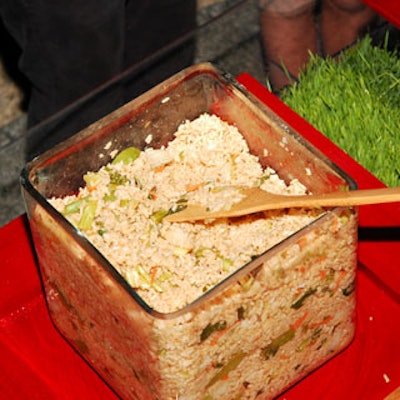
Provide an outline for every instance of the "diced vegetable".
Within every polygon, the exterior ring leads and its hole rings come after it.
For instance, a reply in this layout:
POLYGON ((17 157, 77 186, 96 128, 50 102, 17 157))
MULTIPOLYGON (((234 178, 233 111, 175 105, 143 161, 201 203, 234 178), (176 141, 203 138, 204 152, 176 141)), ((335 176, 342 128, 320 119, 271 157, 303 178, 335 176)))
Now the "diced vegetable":
POLYGON ((65 206, 65 207, 62 213, 63 215, 67 215, 79 212, 82 205, 85 200, 86 199, 79 199, 74 201, 73 201, 65 206))
POLYGON ((244 291, 247 291, 251 289, 255 280, 254 276, 250 273, 239 280, 238 283, 244 291))
POLYGON ((228 375, 228 373, 232 371, 239 365, 246 355, 247 353, 241 351, 234 355, 219 371, 208 383, 206 386, 207 388, 211 386, 228 375))
POLYGON ((187 208, 187 205, 185 204, 187 201, 186 199, 185 203, 177 203, 168 210, 168 214, 172 214, 183 210, 187 208))
POLYGON ((317 289, 315 288, 310 288, 299 298, 293 303, 292 302, 291 308, 296 309, 298 309, 302 307, 306 299, 317 292, 317 289))
POLYGON ((78 228, 82 230, 88 230, 92 228, 92 224, 94 220, 98 203, 97 200, 88 200, 87 204, 84 206, 80 220, 78 223, 78 228))
POLYGON ((120 174, 119 172, 113 171, 109 171, 110 179, 110 184, 118 186, 119 185, 124 185, 128 183, 129 183, 129 179, 124 175, 120 174))
POLYGON ((127 207, 136 208, 138 206, 139 202, 138 200, 134 199, 120 199, 119 205, 123 208, 129 208, 127 207))
POLYGON ((348 296, 353 293, 356 287, 356 284, 354 280, 349 284, 349 285, 342 290, 342 292, 344 296, 348 296))
POLYGON ((204 186, 205 186, 205 182, 200 182, 200 183, 193 185, 186 185, 186 191, 188 192, 192 192, 197 190, 204 186))
POLYGON ((152 200, 156 200, 157 196, 156 189, 156 187, 152 187, 149 192, 148 195, 148 199, 152 200))
POLYGON ((83 176, 84 182, 85 180, 86 185, 89 189, 92 188, 96 187, 101 181, 102 179, 99 173, 92 172, 88 172, 83 176))
POLYGON ((308 324, 308 327, 311 328, 316 328, 318 327, 326 324, 333 320, 333 317, 328 315, 329 316, 326 316, 320 321, 313 323, 308 324))
POLYGON ((110 192, 104 195, 103 200, 106 201, 115 201, 117 198, 115 194, 115 190, 110 190, 110 192))
POLYGON ((242 320, 246 318, 247 313, 246 309, 242 306, 237 309, 237 314, 238 320, 242 320))
POLYGON ((134 267, 136 268, 131 269, 129 273, 128 280, 132 287, 137 288, 146 289, 152 287, 158 292, 162 292, 162 289, 155 279, 155 272, 159 270, 153 270, 153 276, 147 272, 145 270, 140 264, 134 267))
POLYGON ((211 334, 217 331, 221 331, 225 329, 227 325, 227 322, 223 320, 221 321, 219 321, 213 324, 209 323, 203 330, 201 333, 200 337, 200 341, 202 342, 208 338, 211 334))
POLYGON ((128 164, 134 161, 139 157, 141 152, 138 148, 134 147, 128 147, 122 151, 116 156, 112 162, 112 164, 116 164, 120 162, 123 162, 124 164, 128 164))
POLYGON ((272 340, 267 346, 263 348, 261 352, 262 356, 265 360, 267 360, 276 355, 280 347, 284 345, 293 339, 295 335, 295 328, 291 328, 286 331, 272 340))
POLYGON ((311 335, 309 336, 301 342, 299 346, 297 346, 296 350, 297 352, 301 352, 305 350, 307 348, 311 346, 316 343, 322 332, 322 328, 318 327, 312 331, 311 335))
POLYGON ((163 218, 169 214, 168 210, 162 209, 161 209, 152 213, 152 214, 150 217, 150 218, 154 223, 159 224, 162 220, 163 218))
POLYGON ((297 329, 298 328, 304 323, 307 318, 309 314, 309 313, 308 309, 304 314, 297 319, 291 326, 291 328, 297 329))
POLYGON ((223 265, 222 266, 222 270, 225 272, 229 271, 233 265, 233 261, 227 258, 224 258, 223 256, 222 261, 223 265))

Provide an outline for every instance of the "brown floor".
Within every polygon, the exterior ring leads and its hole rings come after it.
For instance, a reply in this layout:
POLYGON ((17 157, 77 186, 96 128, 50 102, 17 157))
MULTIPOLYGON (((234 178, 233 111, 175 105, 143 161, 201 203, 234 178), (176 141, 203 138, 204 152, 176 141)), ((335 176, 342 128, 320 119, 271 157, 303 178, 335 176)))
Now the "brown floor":
POLYGON ((14 120, 23 114, 23 109, 22 105, 24 96, 21 89, 9 75, 6 70, 4 66, 3 62, 0 62, 0 127, 6 125, 14 120))

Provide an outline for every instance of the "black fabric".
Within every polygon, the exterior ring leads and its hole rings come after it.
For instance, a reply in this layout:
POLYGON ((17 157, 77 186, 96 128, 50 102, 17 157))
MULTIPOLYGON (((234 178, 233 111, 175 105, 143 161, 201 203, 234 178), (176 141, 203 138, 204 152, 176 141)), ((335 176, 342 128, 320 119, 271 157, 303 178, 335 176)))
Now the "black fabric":
POLYGON ((0 15, 6 28, 21 48, 19 68, 31 84, 28 113, 29 138, 28 143, 28 157, 35 155, 83 128, 192 62, 193 46, 189 40, 181 44, 178 39, 194 30, 196 23, 196 0, 71 0, 0 0, 0 15), (143 69, 135 70, 135 66, 170 44, 171 49, 157 57, 143 69), (108 85, 106 84, 128 68, 132 68, 131 78, 108 85), (69 112, 61 112, 83 96, 87 98, 69 112), (87 95, 94 90, 96 95, 87 95), (177 46, 173 46, 175 40, 179 42, 177 46))

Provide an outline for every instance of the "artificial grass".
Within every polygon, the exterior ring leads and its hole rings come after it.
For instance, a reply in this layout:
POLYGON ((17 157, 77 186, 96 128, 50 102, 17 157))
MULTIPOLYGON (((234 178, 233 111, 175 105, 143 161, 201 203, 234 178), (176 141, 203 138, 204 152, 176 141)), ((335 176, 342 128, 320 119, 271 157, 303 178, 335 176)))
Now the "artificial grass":
POLYGON ((281 93, 282 100, 384 183, 388 186, 400 186, 400 59, 396 51, 387 51, 387 41, 380 47, 373 45, 371 39, 368 35, 356 45, 342 52, 338 57, 325 59, 313 54, 305 71, 300 74, 299 82, 284 89, 281 93))

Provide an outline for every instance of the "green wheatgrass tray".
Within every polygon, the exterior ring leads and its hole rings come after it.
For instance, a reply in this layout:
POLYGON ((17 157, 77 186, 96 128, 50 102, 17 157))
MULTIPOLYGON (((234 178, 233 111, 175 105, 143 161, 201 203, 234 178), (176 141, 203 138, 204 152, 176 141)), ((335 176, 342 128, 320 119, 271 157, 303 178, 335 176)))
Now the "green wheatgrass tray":
POLYGON ((367 36, 354 46, 342 52, 339 56, 332 58, 325 58, 315 55, 311 55, 311 60, 304 72, 300 74, 298 82, 284 89, 280 96, 283 101, 384 183, 388 186, 400 186, 400 59, 397 52, 388 50, 387 38, 380 47, 373 45, 371 37, 367 36))

